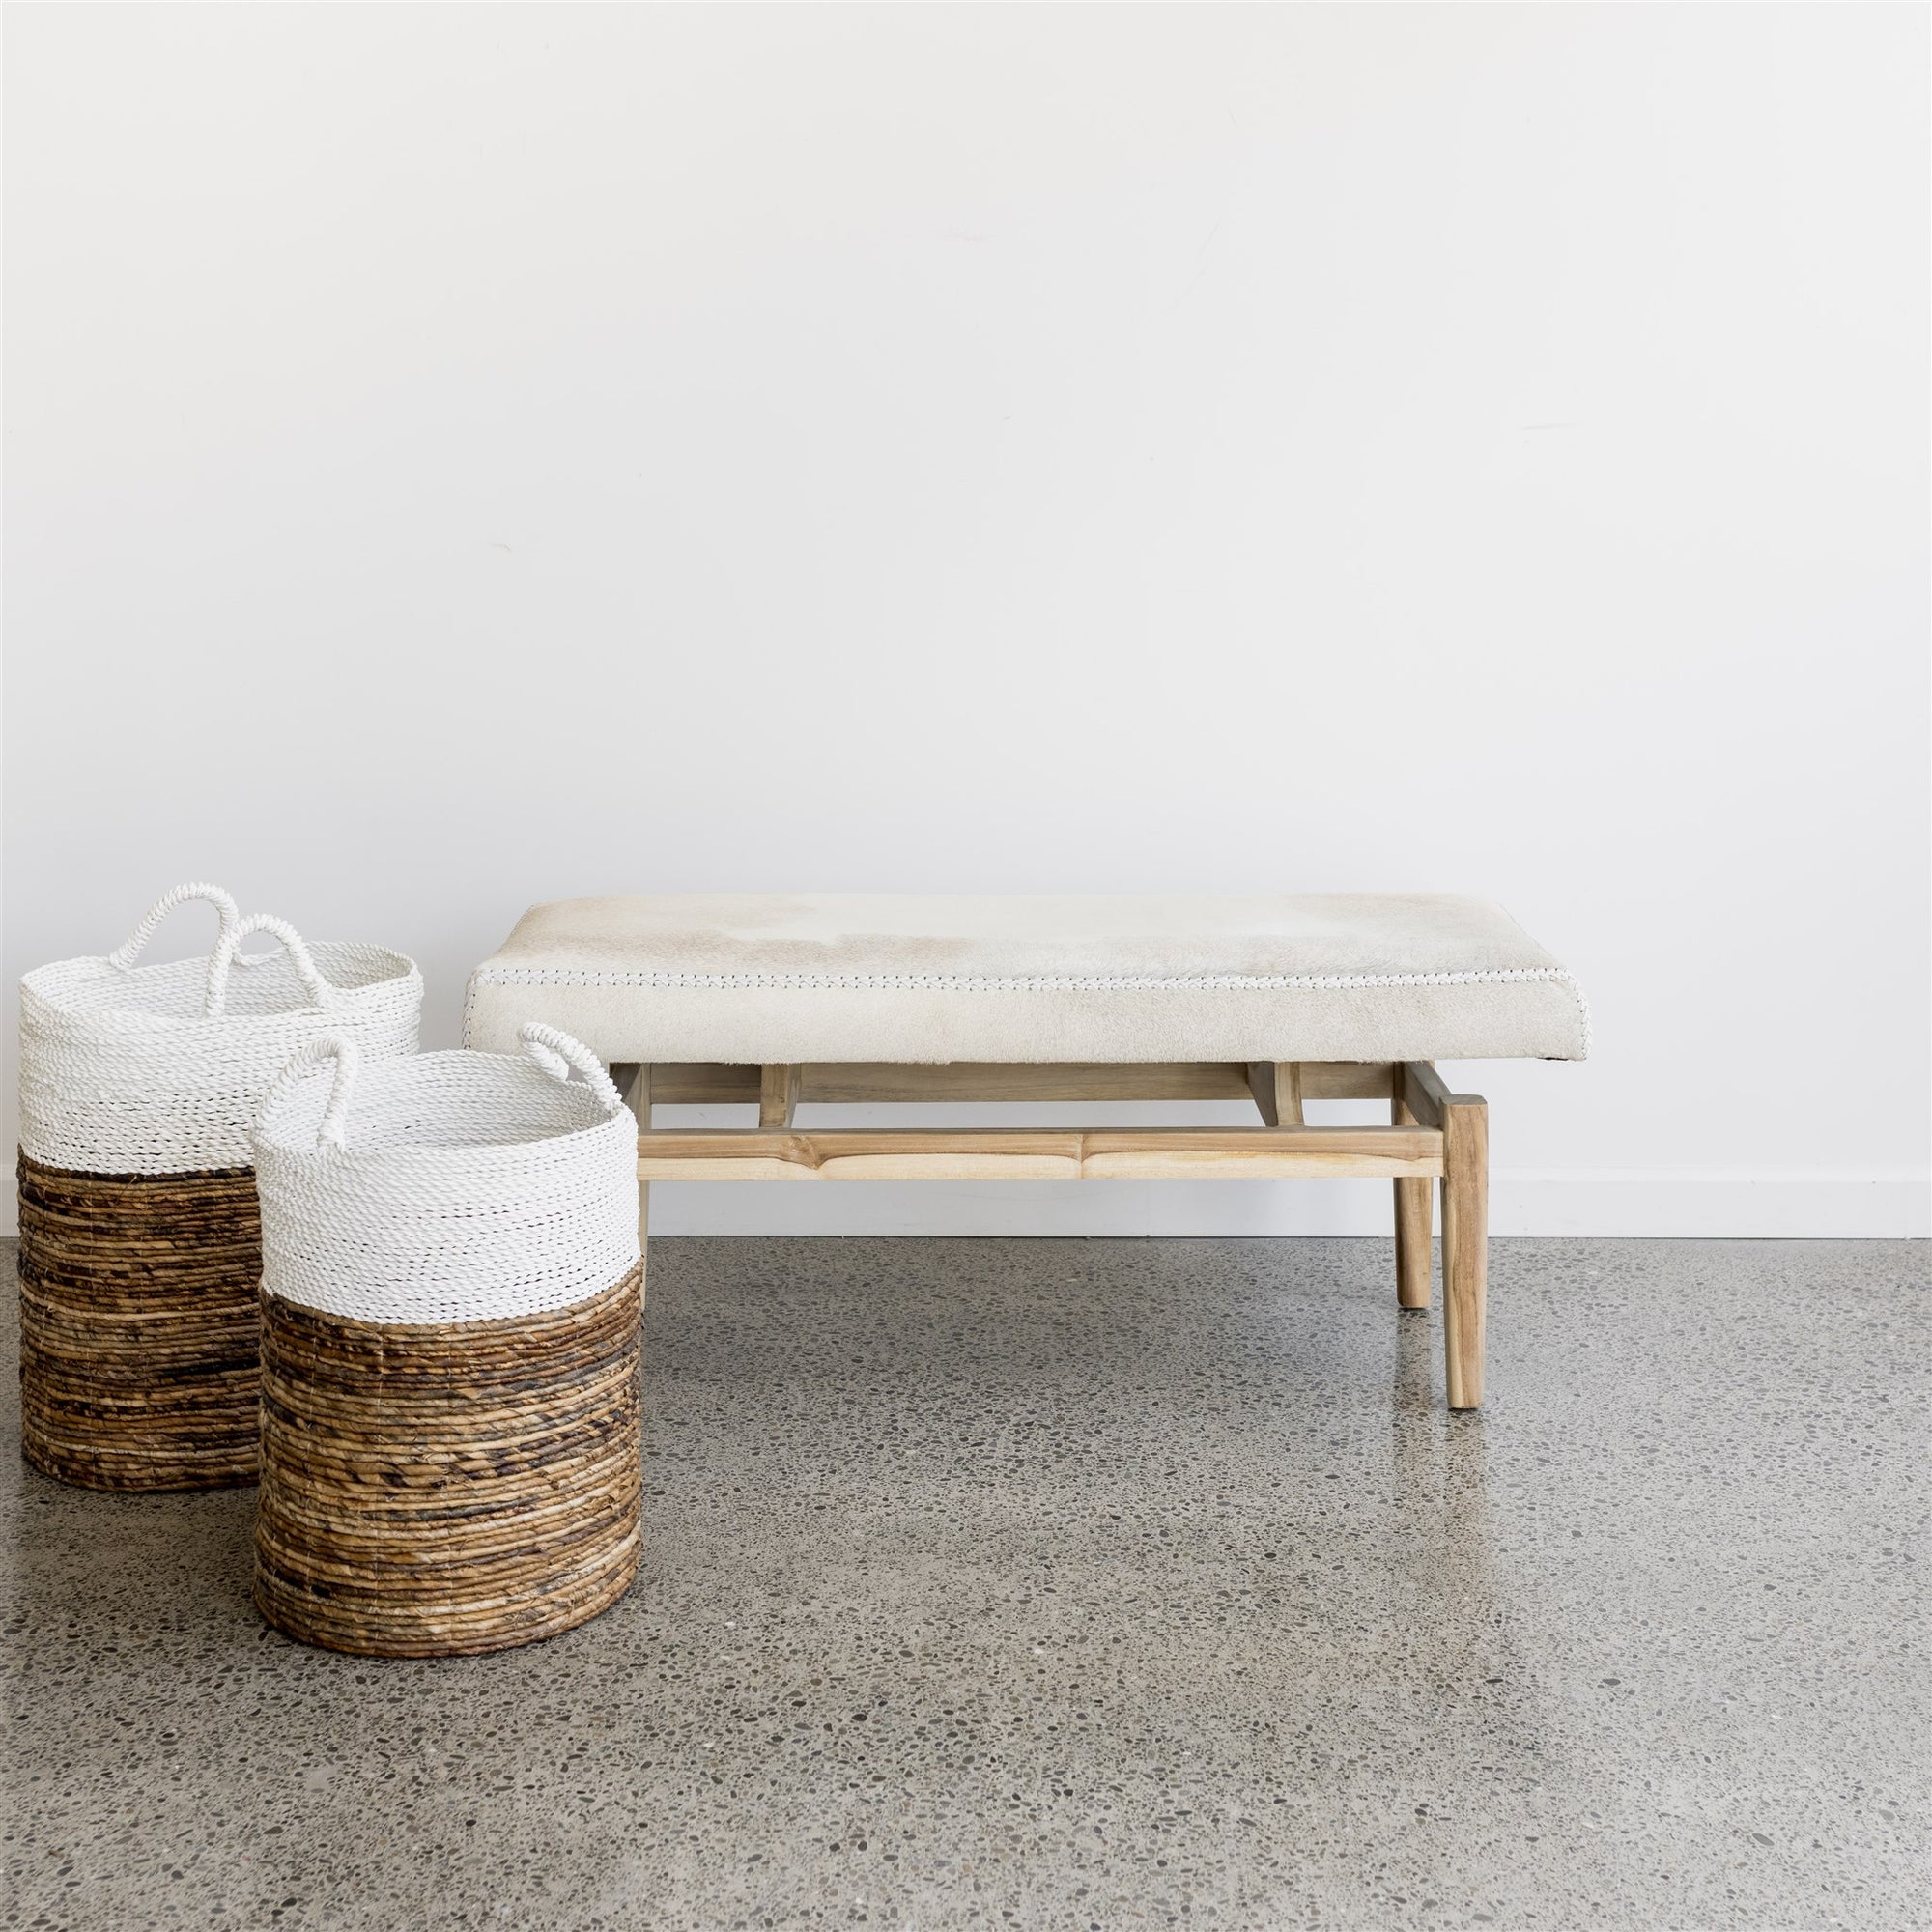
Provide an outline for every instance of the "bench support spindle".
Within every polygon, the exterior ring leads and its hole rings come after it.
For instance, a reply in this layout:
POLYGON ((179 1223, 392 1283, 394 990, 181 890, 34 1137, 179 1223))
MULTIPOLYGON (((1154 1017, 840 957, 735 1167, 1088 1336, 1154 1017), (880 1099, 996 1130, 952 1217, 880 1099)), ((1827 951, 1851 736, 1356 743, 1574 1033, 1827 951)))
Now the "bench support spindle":
POLYGON ((800 1095, 801 1068, 798 1065, 765 1065, 760 1068, 759 1124, 762 1129, 790 1129, 800 1095))
MULTIPOLYGON (((1429 1179, 1398 1179, 1393 1182, 1395 1245, 1398 1306, 1403 1310, 1428 1311, 1432 1298, 1433 1183, 1429 1179)), ((1402 1067, 1396 1069, 1398 1092, 1392 1105, 1392 1122, 1400 1126, 1419 1123, 1401 1093, 1402 1067)))
POLYGON ((1485 1348, 1488 1216, 1488 1134, 1486 1103, 1476 1097, 1456 1095, 1443 1107, 1444 1169, 1442 1179, 1443 1210, 1445 1361, 1448 1406, 1453 1410, 1476 1409, 1482 1406, 1485 1348))
MULTIPOLYGON (((612 1078, 635 1114, 640 1133, 650 1131, 652 1103, 652 1067, 650 1064, 612 1064, 610 1069, 612 1078)), ((639 1180, 639 1238, 641 1257, 640 1293, 647 1275, 648 1260, 648 1239, 647 1235, 649 1183, 639 1180)))
POLYGON ((1475 1409, 1483 1403, 1487 1220, 1487 1108, 1478 1096, 1450 1094, 1433 1065, 1262 1063, 1157 1067, 1018 1065, 613 1065, 611 1071, 639 1118, 640 1202, 652 1179, 811 1182, 863 1179, 1069 1179, 1393 1178, 1398 1301, 1403 1309, 1427 1310, 1432 1289, 1432 1180, 1442 1178, 1444 1323, 1449 1407, 1475 1409), (1219 1127, 858 1130, 795 1127, 795 1109, 804 1101, 1092 1097, 1229 1097, 1246 1091, 1266 1124, 1258 1129, 1219 1127), (656 1129, 650 1122, 652 1101, 756 1103, 756 1129, 656 1129), (1311 1089, 1318 1098, 1389 1098, 1392 1124, 1373 1127, 1306 1125, 1301 1099, 1311 1089))

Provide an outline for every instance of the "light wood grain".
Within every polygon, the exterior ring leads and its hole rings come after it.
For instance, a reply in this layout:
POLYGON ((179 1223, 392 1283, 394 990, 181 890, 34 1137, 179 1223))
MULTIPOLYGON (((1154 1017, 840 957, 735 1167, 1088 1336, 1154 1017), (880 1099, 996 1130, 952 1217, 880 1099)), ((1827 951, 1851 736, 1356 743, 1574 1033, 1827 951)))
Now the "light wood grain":
POLYGON ((1304 1125, 1302 1073, 1301 1064, 1293 1062, 1279 1062, 1274 1064, 1275 1079, 1276 1124, 1282 1126, 1304 1125))
POLYGON ((1264 1123, 1271 1127, 1303 1124, 1301 1069, 1299 1064, 1291 1062, 1254 1062, 1248 1064, 1247 1073, 1250 1092, 1264 1123))
POLYGON ((1428 1178, 1442 1173, 1442 1137, 1424 1128, 1302 1127, 1277 1129, 1198 1128, 1022 1132, 994 1129, 732 1131, 657 1130, 639 1137, 639 1179, 1265 1179, 1307 1177, 1428 1178))
MULTIPOLYGON (((1433 1183, 1429 1180, 1399 1177, 1394 1182, 1395 1250, 1398 1303, 1402 1309, 1425 1310, 1430 1306, 1432 1279, 1432 1224, 1433 1183)), ((1403 1098, 1391 1101, 1392 1120, 1395 1125, 1416 1124, 1414 1114, 1403 1098)))
POLYGON ((1403 1064, 1398 1069, 1398 1092, 1403 1102, 1419 1122, 1434 1127, 1441 1127, 1444 1108, 1454 1099, 1434 1065, 1426 1062, 1403 1064))
POLYGON ((637 1117, 640 1128, 648 1128, 650 1124, 652 1067, 646 1064, 612 1062, 609 1069, 611 1078, 637 1117))
POLYGON ((1359 1098, 1379 1100, 1390 1098, 1392 1082, 1400 1067, 1388 1063, 1336 1063, 1299 1062, 1298 1065, 1303 1099, 1359 1098))
POLYGON ((651 1076, 654 1104, 759 1104, 761 1091, 761 1069, 758 1065, 711 1063, 654 1063, 651 1076))
POLYGON ((645 1179, 1078 1179, 1081 1153, 1078 1132, 825 1130, 789 1132, 661 1130, 640 1138, 639 1173, 645 1179))
POLYGON ((1084 1135, 1083 1179, 1242 1179, 1428 1177, 1439 1170, 1440 1137, 1422 1129, 1288 1126, 1274 1129, 1091 1130, 1084 1135))
POLYGON ((1276 1064, 1271 1062, 1253 1062, 1247 1064, 1247 1076, 1251 1096, 1265 1126, 1274 1127, 1280 1124, 1275 1094, 1275 1081, 1276 1064))
MULTIPOLYGON (((611 1077, 635 1114, 640 1130, 648 1131, 650 1127, 652 1100, 652 1066, 648 1064, 627 1064, 613 1063, 610 1069, 611 1077)), ((640 1181, 638 1231, 640 1254, 639 1268, 639 1292, 641 1296, 647 1284, 649 1186, 640 1181)))
MULTIPOLYGON (((903 1064, 899 1063, 831 1063, 801 1065, 799 1102, 816 1104, 1168 1101, 1251 1097, 1247 1065, 1238 1063, 903 1064)), ((660 1104, 758 1104, 763 1074, 758 1066, 711 1063, 659 1063, 653 1066, 653 1099, 660 1104)), ((1303 1098, 1389 1098, 1392 1068, 1389 1063, 1297 1063, 1303 1098)))
POLYGON ((845 1104, 1147 1101, 1239 1098, 1247 1094, 1244 1068, 1235 1063, 1126 1064, 1017 1064, 959 1063, 929 1065, 845 1063, 808 1065, 802 1097, 810 1102, 845 1104))
POLYGON ((1445 1360, 1449 1408, 1461 1410, 1481 1407, 1484 1392, 1488 1213, 1488 1136, 1486 1104, 1476 1096, 1455 1095, 1442 1107, 1444 1296, 1445 1360))
POLYGON ((766 1129, 787 1129, 791 1126, 800 1096, 801 1066, 795 1065, 767 1065, 761 1068, 759 1125, 766 1129))

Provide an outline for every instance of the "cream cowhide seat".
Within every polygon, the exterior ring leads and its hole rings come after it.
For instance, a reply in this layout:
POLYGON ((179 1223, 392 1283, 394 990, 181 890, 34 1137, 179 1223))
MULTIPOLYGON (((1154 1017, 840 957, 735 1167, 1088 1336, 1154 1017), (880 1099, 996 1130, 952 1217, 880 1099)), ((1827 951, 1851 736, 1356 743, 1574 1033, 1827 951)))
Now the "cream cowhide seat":
POLYGON ((1483 1099, 1447 1093, 1435 1059, 1585 1057, 1587 1011, 1570 975, 1495 905, 1454 895, 1066 896, 724 895, 609 896, 535 906, 469 981, 465 1040, 486 1052, 513 1051, 523 1023, 540 1019, 582 1039, 608 1061, 639 1110, 641 1179, 931 1179, 1393 1177, 1399 1305, 1423 1310, 1431 1299, 1431 1180, 1442 1179, 1448 1405, 1470 1409, 1482 1403, 1487 1224, 1487 1116, 1483 1099), (1113 1130, 798 1130, 791 1124, 798 1102, 1159 1100, 1253 1096, 1259 1126, 1113 1130), (733 1131, 653 1130, 652 1103, 755 1101, 759 1127, 733 1131), (1393 1123, 1366 1128, 1303 1124, 1304 1098, 1385 1099, 1393 1123))

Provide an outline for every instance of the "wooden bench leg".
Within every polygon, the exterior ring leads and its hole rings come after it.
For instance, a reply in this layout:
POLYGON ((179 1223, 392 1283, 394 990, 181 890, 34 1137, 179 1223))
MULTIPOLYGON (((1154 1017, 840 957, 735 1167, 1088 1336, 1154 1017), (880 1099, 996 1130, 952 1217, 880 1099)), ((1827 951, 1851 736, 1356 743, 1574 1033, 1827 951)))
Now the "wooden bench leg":
MULTIPOLYGON (((1396 1286, 1400 1309, 1426 1311, 1431 1304, 1434 1182, 1429 1179, 1399 1178, 1394 1182, 1396 1286)), ((1393 1125, 1416 1125, 1416 1118, 1399 1094, 1392 1104, 1393 1125)))
POLYGON ((796 1065, 767 1065, 760 1068, 760 1114, 759 1124, 762 1129, 788 1129, 792 1126, 800 1094, 802 1067, 796 1065))
POLYGON ((652 1100, 651 1084, 651 1067, 648 1064, 621 1063, 612 1062, 609 1068, 610 1075, 636 1116, 640 1132, 649 1128, 652 1100))
POLYGON ((1443 1108, 1444 1159, 1443 1189, 1444 1319, 1448 1407, 1455 1411, 1481 1407, 1484 1378, 1488 1217, 1488 1143, 1486 1103, 1471 1096, 1453 1096, 1443 1108))
MULTIPOLYGON (((651 1064, 613 1063, 610 1069, 611 1077, 635 1114, 639 1132, 648 1131, 651 1125, 652 1093, 651 1064)), ((648 1183, 639 1182, 639 1238, 647 1275, 647 1257, 648 1183)))
POLYGON ((1264 1124, 1271 1127, 1304 1124, 1302 1073, 1300 1063, 1248 1063, 1247 1072, 1250 1091, 1264 1124))

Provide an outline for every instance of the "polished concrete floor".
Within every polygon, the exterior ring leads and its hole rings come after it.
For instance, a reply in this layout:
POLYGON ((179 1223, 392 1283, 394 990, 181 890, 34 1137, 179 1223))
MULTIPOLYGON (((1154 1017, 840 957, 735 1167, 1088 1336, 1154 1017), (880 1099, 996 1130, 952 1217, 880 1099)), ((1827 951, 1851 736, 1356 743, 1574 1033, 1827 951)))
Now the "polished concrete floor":
POLYGON ((1387 1244, 1368 1241, 667 1241, 654 1244, 646 1350, 647 1560, 631 1597, 596 1624, 534 1649, 476 1660, 384 1664, 307 1651, 260 1626, 248 1602, 250 1494, 120 1499, 68 1491, 20 1468, 8 1367, 5 1926, 448 1927, 1367 1927, 1920 1928, 1932 1922, 1926 1844, 1928 1698, 1922 1560, 1932 1304, 1922 1245, 1498 1241, 1493 1258, 1490 1409, 1478 1420, 1443 1412, 1435 1319, 1395 1313, 1387 1244))

